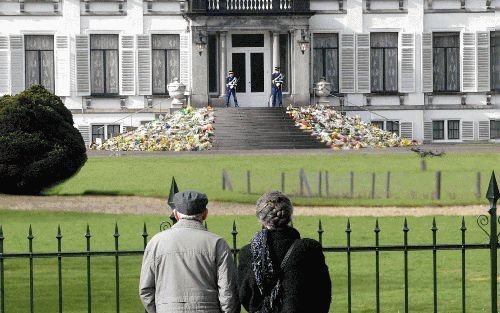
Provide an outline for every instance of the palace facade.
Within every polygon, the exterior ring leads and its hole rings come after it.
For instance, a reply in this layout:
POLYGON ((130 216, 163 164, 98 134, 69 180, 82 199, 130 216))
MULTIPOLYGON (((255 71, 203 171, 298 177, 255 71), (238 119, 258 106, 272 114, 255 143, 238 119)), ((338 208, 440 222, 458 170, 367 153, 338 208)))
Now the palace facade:
POLYGON ((279 66, 285 76, 284 104, 305 105, 315 103, 330 105, 407 138, 428 142, 500 142, 500 0, 488 0, 0 0, 0 94, 15 94, 34 84, 41 84, 61 97, 74 116, 75 125, 88 143, 98 138, 104 139, 153 119, 172 108, 166 85, 177 79, 186 86, 185 99, 194 106, 225 104, 225 78, 228 70, 233 70, 239 78, 238 99, 241 107, 269 105, 272 67, 279 66), (331 94, 326 97, 316 97, 316 83, 323 79, 330 84, 331 94))

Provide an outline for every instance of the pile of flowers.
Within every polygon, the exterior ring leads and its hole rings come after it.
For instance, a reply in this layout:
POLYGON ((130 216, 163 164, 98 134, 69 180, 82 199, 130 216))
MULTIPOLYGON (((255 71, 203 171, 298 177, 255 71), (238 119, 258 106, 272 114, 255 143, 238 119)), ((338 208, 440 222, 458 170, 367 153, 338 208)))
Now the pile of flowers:
POLYGON ((213 110, 209 107, 201 109, 194 109, 190 106, 174 113, 160 116, 160 119, 145 124, 132 131, 121 134, 98 145, 91 147, 98 150, 123 151, 189 151, 206 150, 212 148, 214 115, 213 110))
POLYGON ((417 142, 398 137, 396 134, 382 130, 368 123, 363 122, 358 116, 344 116, 332 109, 322 106, 312 106, 296 108, 292 106, 288 106, 287 112, 295 121, 295 125, 301 129, 311 132, 312 135, 318 138, 332 148, 336 150, 345 149, 375 148, 394 147, 405 147, 415 145, 417 142))

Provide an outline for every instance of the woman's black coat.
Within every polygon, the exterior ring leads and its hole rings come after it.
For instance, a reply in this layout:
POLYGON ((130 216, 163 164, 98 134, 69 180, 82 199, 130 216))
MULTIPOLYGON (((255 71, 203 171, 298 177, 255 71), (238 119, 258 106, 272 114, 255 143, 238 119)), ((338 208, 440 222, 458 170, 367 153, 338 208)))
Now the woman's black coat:
MULTIPOLYGON (((331 300, 331 281, 321 246, 316 240, 308 239, 301 239, 293 250, 282 277, 282 297, 283 303, 279 312, 294 313, 305 313, 309 312, 320 313, 328 312, 331 300)), ((251 313, 259 311, 263 298, 256 284, 252 268, 252 257, 250 246, 246 245, 241 250, 239 256, 238 277, 240 301, 246 310, 251 313)), ((299 239, 301 235, 294 228, 288 227, 280 230, 271 230, 268 235, 268 241, 271 252, 271 257, 275 270, 279 268, 282 260, 295 239, 299 239)))

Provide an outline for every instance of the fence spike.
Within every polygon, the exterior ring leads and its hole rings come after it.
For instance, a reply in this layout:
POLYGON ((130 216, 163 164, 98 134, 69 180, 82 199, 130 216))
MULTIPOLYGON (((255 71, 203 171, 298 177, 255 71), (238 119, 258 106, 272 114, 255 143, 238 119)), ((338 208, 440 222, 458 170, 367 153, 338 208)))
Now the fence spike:
POLYGON ((233 235, 237 235, 238 233, 236 225, 235 220, 233 220, 233 228, 231 234, 233 235))
POLYGON ((27 239, 30 240, 34 239, 34 238, 32 230, 32 226, 30 223, 29 230, 29 231, 27 239))
POLYGON ((350 219, 348 218, 347 222, 346 231, 345 229, 346 233, 350 233, 352 230, 350 224, 350 219))
POLYGON ((115 232, 113 236, 116 238, 118 238, 120 235, 119 234, 117 222, 115 222, 115 232))
POLYGON ((436 225, 436 220, 434 216, 433 219, 432 226, 431 230, 434 232, 436 232, 438 229, 436 225))
POLYGON ((404 232, 408 232, 409 230, 406 216, 404 220, 404 225, 403 230, 404 232))
POLYGON ((2 225, 0 225, 0 240, 4 240, 5 238, 4 237, 2 225))
POLYGON ((486 197, 490 202, 494 203, 500 199, 500 194, 494 171, 492 171, 492 174, 490 179, 489 186, 487 192, 486 197))
POLYGON ((143 232, 142 236, 145 237, 147 237, 148 236, 146 223, 144 221, 143 228, 143 232))
POLYGON ((322 222, 320 218, 319 220, 318 228, 317 232, 320 234, 324 232, 322 225, 322 222))
POLYGON ((61 239, 62 237, 61 228, 59 223, 56 237, 57 239, 61 239))
POLYGON ((376 223, 374 231, 375 233, 379 233, 380 231, 378 219, 377 217, 376 222, 376 223))
POLYGON ((466 231, 467 230, 465 222, 465 219, 463 215, 462 220, 461 226, 460 230, 462 231, 466 231))
POLYGON ((91 237, 90 228, 89 229, 89 225, 88 222, 86 228, 86 232, 85 236, 87 239, 91 237))

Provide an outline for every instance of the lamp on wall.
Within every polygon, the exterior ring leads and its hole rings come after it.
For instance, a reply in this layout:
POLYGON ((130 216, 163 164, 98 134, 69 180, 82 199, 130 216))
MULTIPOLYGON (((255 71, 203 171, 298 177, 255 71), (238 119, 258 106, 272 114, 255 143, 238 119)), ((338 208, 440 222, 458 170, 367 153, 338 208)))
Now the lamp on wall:
POLYGON ((207 36, 205 35, 200 31, 198 33, 198 37, 195 42, 198 50, 199 55, 201 56, 207 44, 207 36))
POLYGON ((309 49, 309 45, 310 43, 307 37, 307 33, 306 30, 302 29, 301 32, 301 39, 299 40, 298 41, 299 46, 302 53, 302 54, 306 53, 304 52, 309 49))

